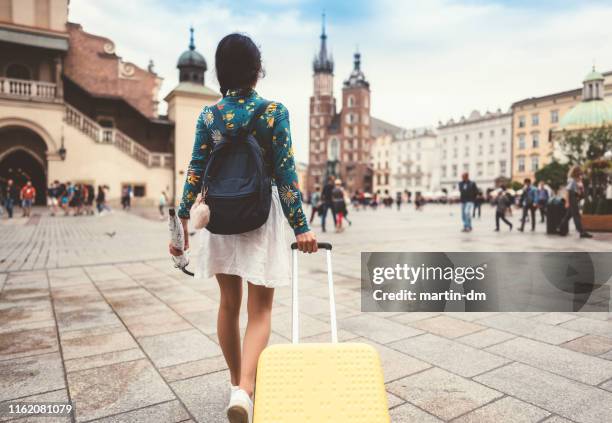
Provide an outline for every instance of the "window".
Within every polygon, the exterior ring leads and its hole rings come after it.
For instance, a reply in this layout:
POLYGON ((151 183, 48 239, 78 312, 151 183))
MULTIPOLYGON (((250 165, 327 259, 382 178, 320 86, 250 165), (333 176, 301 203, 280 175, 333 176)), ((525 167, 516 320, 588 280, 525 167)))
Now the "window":
POLYGON ((525 172, 525 157, 521 157, 523 156, 517 158, 519 159, 517 160, 518 164, 518 172, 522 172, 521 173, 525 172))
POLYGON ((486 171, 487 175, 492 176, 493 176, 495 172, 494 169, 494 161, 489 161, 487 164, 487 169, 486 171))
POLYGON ((354 96, 350 95, 348 98, 347 105, 348 103, 348 107, 354 107, 356 103, 354 96))
POLYGON ((478 133, 478 138, 481 139, 482 139, 483 135, 483 133, 481 132, 478 133))
POLYGON ((489 144, 489 154, 494 154, 495 146, 494 144, 489 144))
POLYGON ((445 178, 447 177, 447 168, 446 166, 442 166, 441 171, 442 177, 445 178))
POLYGON ((443 149, 445 150, 442 150, 442 159, 446 159, 447 155, 447 150, 443 149))
POLYGON ((477 169, 477 176, 482 176, 483 174, 483 164, 482 162, 478 162, 476 167, 477 169))
POLYGON ((531 171, 534 172, 538 171, 539 167, 539 157, 537 156, 532 156, 531 159, 531 171))
POLYGON ((539 114, 535 113, 537 114, 532 114, 531 119, 532 117, 532 125, 535 126, 539 125, 539 114))
POLYGON ((467 156, 469 156, 470 152, 469 146, 466 146, 464 151, 464 155, 467 156))
POLYGON ((534 148, 538 148, 539 146, 539 133, 533 133, 532 136, 532 147, 534 148))
POLYGON ((550 113, 550 122, 554 124, 559 122, 559 114, 558 110, 552 110, 550 113))
POLYGON ((134 197, 145 197, 146 195, 146 185, 142 184, 123 183, 122 186, 122 190, 127 187, 130 188, 134 197))
POLYGON ((519 128, 523 128, 527 125, 526 124, 525 116, 519 116, 519 120, 518 124, 519 128))
POLYGON ((502 128, 501 130, 501 134, 504 135, 506 134, 506 128, 502 128))
POLYGON ((459 149, 455 148, 453 150, 453 158, 457 158, 458 156, 458 150, 459 149))
POLYGON ((385 186, 386 185, 390 184, 389 183, 389 175, 388 173, 384 175, 385 186))
POLYGON ((30 80, 32 75, 31 74, 30 69, 26 66, 22 64, 10 64, 6 70, 6 76, 9 78, 30 80))
POLYGON ((469 134, 465 134, 465 140, 469 140, 470 138, 469 134))
POLYGON ((483 154, 483 145, 479 144, 478 147, 478 154, 481 155, 483 154))
POLYGON ((501 153, 505 153, 507 149, 506 144, 507 143, 502 143, 501 146, 501 153))
POLYGON ((469 163, 464 163, 463 166, 463 172, 465 173, 469 173, 469 163))
POLYGON ((519 137, 519 149, 525 149, 525 136, 524 134, 520 134, 519 137))
POLYGON ((501 176, 506 176, 507 168, 507 164, 506 160, 501 160, 499 163, 499 171, 501 176))
POLYGON ((458 173, 457 165, 452 165, 452 177, 457 177, 458 173))
POLYGON ((490 137, 494 137, 495 135, 495 130, 490 130, 490 137))

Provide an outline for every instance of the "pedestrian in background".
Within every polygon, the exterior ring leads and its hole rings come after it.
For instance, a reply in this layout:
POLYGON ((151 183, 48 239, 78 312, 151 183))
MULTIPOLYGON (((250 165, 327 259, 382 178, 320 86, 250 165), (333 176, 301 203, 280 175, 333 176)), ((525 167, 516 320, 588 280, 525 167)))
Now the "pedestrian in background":
POLYGON ((544 181, 540 181, 537 193, 537 202, 541 217, 541 223, 544 223, 547 213, 547 208, 550 196, 548 190, 545 186, 544 181))
POLYGON ((463 226, 462 232, 472 232, 472 214, 478 191, 477 184, 469 179, 469 175, 467 172, 462 174, 462 181, 458 185, 460 193, 461 211, 463 226))
POLYGON ((580 199, 584 197, 584 186, 582 181, 583 175, 581 169, 577 164, 570 169, 568 176, 568 183, 566 189, 566 204, 568 204, 567 210, 558 229, 558 233, 562 233, 562 227, 569 222, 572 217, 577 231, 580 235, 580 238, 592 238, 592 235, 584 230, 581 220, 580 207, 579 205, 580 199))
POLYGON ((334 188, 334 180, 335 180, 333 176, 329 176, 327 182, 322 191, 321 199, 323 204, 322 209, 321 217, 322 231, 325 232, 326 228, 325 223, 328 211, 331 211, 335 227, 337 223, 336 213, 333 206, 332 195, 334 188))
POLYGON ((308 223, 312 223, 315 216, 319 211, 321 206, 322 206, 321 201, 320 185, 316 185, 310 199, 311 211, 311 215, 308 223))
POLYGON ((474 218, 478 217, 480 220, 481 214, 481 207, 485 200, 483 193, 480 189, 478 192, 475 199, 473 213, 472 212, 472 217, 474 218))
POLYGON ((36 195, 36 190, 32 184, 32 183, 29 179, 26 184, 22 188, 20 192, 20 197, 22 204, 23 213, 23 217, 30 217, 31 213, 32 206, 34 202, 36 195))
POLYGON ((537 189, 531 184, 531 180, 527 177, 524 181, 524 185, 522 193, 520 198, 519 205, 522 209, 523 213, 522 212, 521 227, 518 229, 522 232, 524 231, 524 227, 529 213, 532 225, 532 231, 535 231, 536 223, 536 218, 537 200, 538 196, 537 189))
POLYGON ((7 212, 8 218, 13 218, 14 205, 19 200, 19 195, 13 179, 9 179, 5 188, 5 193, 4 197, 5 201, 5 208, 7 212))
POLYGON ((396 194, 396 200, 397 210, 400 211, 403 200, 401 191, 398 191, 396 194))
POLYGON ((344 191, 342 187, 342 183, 340 179, 335 179, 335 186, 332 192, 332 197, 333 207, 336 217, 336 232, 341 232, 344 230, 343 225, 343 218, 346 214, 346 206, 345 195, 344 191))
POLYGON ((500 230, 500 226, 499 224, 501 220, 509 226, 509 230, 511 231, 513 227, 512 223, 506 218, 506 214, 510 208, 512 203, 506 191, 505 186, 501 185, 500 190, 494 200, 494 204, 496 208, 495 222, 496 226, 495 232, 500 230))
POLYGON ((159 199, 158 205, 160 216, 160 220, 163 220, 165 217, 165 212, 164 210, 166 206, 168 200, 165 191, 162 191, 160 196, 159 199))

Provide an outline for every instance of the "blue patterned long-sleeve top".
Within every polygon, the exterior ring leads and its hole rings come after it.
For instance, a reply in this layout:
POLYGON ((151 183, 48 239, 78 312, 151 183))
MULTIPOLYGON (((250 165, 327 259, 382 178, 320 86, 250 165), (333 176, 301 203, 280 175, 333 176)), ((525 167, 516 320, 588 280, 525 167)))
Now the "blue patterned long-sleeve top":
MULTIPOLYGON (((308 222, 303 210, 300 190, 294 162, 288 111, 281 103, 271 102, 254 125, 255 137, 263 151, 266 165, 271 171, 274 183, 277 185, 284 214, 296 235, 309 231, 308 222)), ((201 189, 202 181, 201 179, 214 144, 221 140, 221 134, 213 125, 215 118, 211 108, 217 107, 221 113, 226 130, 230 132, 247 125, 258 105, 266 101, 253 90, 245 90, 229 91, 227 95, 215 105, 204 107, 197 120, 195 140, 191 159, 187 172, 186 180, 178 214, 182 218, 189 218, 189 211, 201 189)))

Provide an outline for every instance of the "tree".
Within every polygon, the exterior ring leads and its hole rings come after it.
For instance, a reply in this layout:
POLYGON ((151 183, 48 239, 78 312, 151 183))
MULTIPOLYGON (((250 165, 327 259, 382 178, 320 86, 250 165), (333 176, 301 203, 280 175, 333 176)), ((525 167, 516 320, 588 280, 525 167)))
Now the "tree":
POLYGON ((582 165, 587 161, 601 159, 607 151, 612 150, 612 126, 604 126, 588 130, 571 132, 563 131, 560 141, 560 145, 567 158, 570 165, 582 165))
POLYGON ((545 183, 551 187, 556 192, 561 186, 565 184, 567 180, 567 176, 569 168, 569 164, 562 164, 555 160, 553 160, 548 164, 544 166, 535 173, 535 177, 537 182, 541 181, 545 183))

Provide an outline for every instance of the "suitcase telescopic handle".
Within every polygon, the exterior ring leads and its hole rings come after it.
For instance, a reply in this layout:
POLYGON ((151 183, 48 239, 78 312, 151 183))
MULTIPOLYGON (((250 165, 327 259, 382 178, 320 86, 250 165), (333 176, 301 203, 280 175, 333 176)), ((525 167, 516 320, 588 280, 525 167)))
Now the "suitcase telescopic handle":
MULTIPOLYGON (((299 344, 299 303, 298 264, 298 256, 297 243, 291 244, 292 252, 292 344, 299 344)), ((338 343, 337 324, 333 277, 331 259, 331 253, 332 247, 331 243, 322 242, 324 243, 317 243, 318 248, 326 250, 327 273, 328 279, 328 289, 330 312, 331 333, 332 343, 338 343)))
MULTIPOLYGON (((332 250, 332 244, 327 242, 318 242, 316 246, 320 249, 332 250)), ((293 242, 291 245, 291 249, 295 251, 298 247, 298 243, 297 242, 293 242)))

